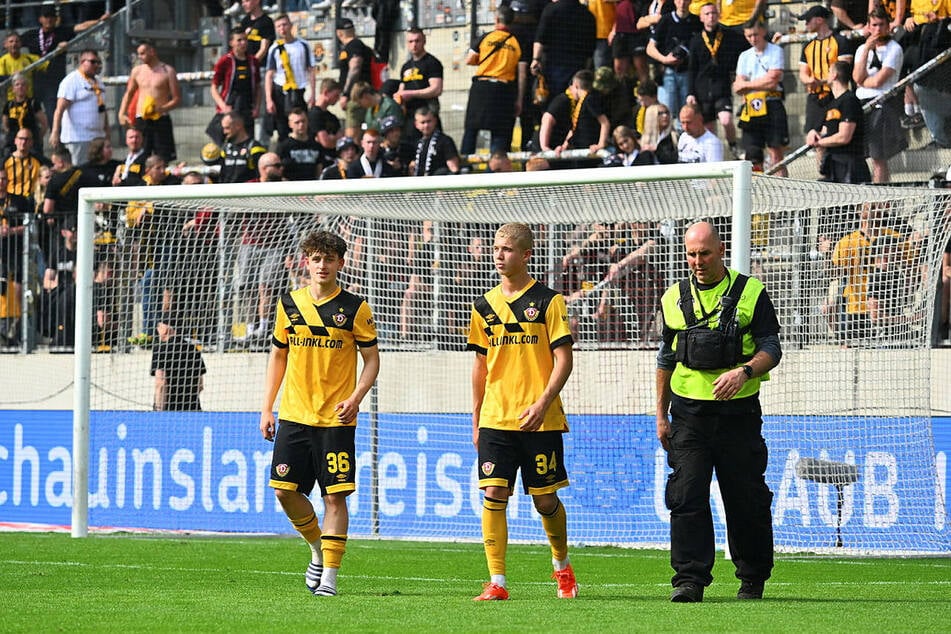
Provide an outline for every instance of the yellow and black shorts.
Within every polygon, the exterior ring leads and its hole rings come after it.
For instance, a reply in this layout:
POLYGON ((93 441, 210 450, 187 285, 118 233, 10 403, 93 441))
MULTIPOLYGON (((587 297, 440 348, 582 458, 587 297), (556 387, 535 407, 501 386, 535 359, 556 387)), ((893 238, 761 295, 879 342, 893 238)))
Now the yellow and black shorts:
POLYGON ((514 488, 517 472, 521 468, 524 493, 534 495, 548 494, 569 485, 564 459, 562 431, 527 432, 480 428, 478 446, 479 487, 498 486, 514 488))
POLYGON ((274 444, 269 485, 273 488, 297 491, 309 496, 316 483, 322 495, 341 493, 349 494, 355 490, 356 465, 355 440, 356 425, 337 427, 314 427, 280 419, 274 444))

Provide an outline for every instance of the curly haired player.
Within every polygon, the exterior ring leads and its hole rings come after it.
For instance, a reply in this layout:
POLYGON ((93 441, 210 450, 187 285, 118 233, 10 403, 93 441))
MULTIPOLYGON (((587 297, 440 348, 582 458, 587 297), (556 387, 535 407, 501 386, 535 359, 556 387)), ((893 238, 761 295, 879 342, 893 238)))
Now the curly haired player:
POLYGON ((345 551, 349 519, 346 499, 355 489, 355 430, 359 405, 375 381, 380 368, 376 329, 372 313, 366 301, 340 288, 336 276, 343 266, 347 243, 332 233, 321 231, 308 233, 301 242, 301 250, 306 257, 311 284, 282 296, 278 303, 266 376, 260 430, 265 440, 274 441, 270 484, 291 523, 310 546, 313 554, 304 576, 308 589, 317 596, 337 595, 337 574, 345 551), (322 532, 309 496, 315 484, 319 487, 325 510, 322 532), (284 386, 275 433, 273 406, 282 382, 284 386), (357 378, 357 351, 363 359, 363 369, 357 378))

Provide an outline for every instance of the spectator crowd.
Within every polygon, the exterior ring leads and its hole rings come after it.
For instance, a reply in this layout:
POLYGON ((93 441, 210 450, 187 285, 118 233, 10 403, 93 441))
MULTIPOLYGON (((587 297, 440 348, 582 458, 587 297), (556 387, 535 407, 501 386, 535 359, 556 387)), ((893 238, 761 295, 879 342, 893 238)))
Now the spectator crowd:
MULTIPOLYGON (((471 42, 463 63, 474 68, 459 145, 441 125, 444 64, 426 49, 426 33, 415 27, 404 33, 407 57, 395 78, 381 81, 377 51, 358 37, 353 20, 339 16, 334 27, 340 50, 338 77, 320 79, 313 48, 297 34, 288 14, 267 13, 259 0, 241 0, 224 54, 214 64, 210 92, 215 107, 200 160, 216 169, 212 181, 225 183, 460 174, 469 171, 480 133, 489 134, 488 172, 512 171, 512 149, 540 155, 520 163, 523 170, 706 162, 745 157, 760 171, 772 168, 782 176, 790 137, 784 78, 788 71, 779 35, 767 30, 765 1, 611 0, 506 0, 497 8, 492 28, 471 42)), ((0 277, 3 281, 0 338, 17 345, 22 334, 9 325, 18 313, 28 218, 33 218, 39 246, 35 256, 42 280, 37 333, 55 346, 71 346, 77 193, 81 187, 208 183, 202 172, 181 169, 170 113, 183 103, 175 67, 160 59, 154 42, 140 41, 117 114, 107 108, 98 50, 82 49, 71 71, 63 54, 25 73, 25 68, 106 16, 63 26, 54 6, 43 5, 34 16, 38 27, 6 35, 0 73, 10 80, 3 112, 3 207, 0 213, 0 277), (115 120, 124 130, 125 158, 114 159, 109 130, 115 120)), ((799 16, 809 37, 798 63, 798 80, 807 95, 803 131, 819 162, 823 181, 888 183, 888 160, 908 147, 908 129, 926 126, 938 147, 950 147, 946 86, 924 77, 896 90, 898 80, 950 45, 951 0, 906 3, 833 0, 831 7, 816 4, 799 16)), ((158 218, 149 202, 135 202, 122 209, 102 208, 97 218, 96 343, 104 349, 149 342, 160 319, 187 304, 191 315, 167 317, 202 342, 214 341, 214 299, 198 291, 218 283, 216 262, 220 220, 209 210, 188 217, 158 218), (184 272, 175 268, 185 259, 197 263, 184 272)), ((592 317, 599 340, 656 343, 654 317, 662 282, 650 256, 659 239, 656 226, 585 226, 557 255, 563 294, 592 317)), ((292 232, 275 219, 248 215, 238 222, 235 279, 237 341, 266 340, 283 271, 294 272, 292 232)), ((399 259, 410 263, 390 303, 394 336, 406 338, 417 328, 432 281, 432 227, 422 224, 399 259)), ((487 236, 462 230, 450 237, 469 258, 452 271, 461 280, 488 269, 487 236)), ((449 315, 443 327, 452 332, 466 317, 449 315)))

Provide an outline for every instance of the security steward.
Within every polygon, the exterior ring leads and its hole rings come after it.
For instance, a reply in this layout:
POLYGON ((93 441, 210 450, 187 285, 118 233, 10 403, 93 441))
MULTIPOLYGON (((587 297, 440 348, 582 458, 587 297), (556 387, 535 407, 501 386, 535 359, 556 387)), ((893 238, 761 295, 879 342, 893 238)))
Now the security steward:
POLYGON ((475 153, 478 131, 489 130, 491 134, 490 150, 506 152, 510 149, 515 118, 521 111, 521 97, 517 77, 518 67, 521 51, 518 41, 509 28, 514 19, 514 13, 510 6, 503 5, 496 10, 495 29, 472 43, 466 59, 467 65, 478 66, 473 78, 464 123, 464 133, 460 150, 463 155, 475 153))
POLYGON ((711 583, 715 555, 714 530, 710 503, 710 485, 715 468, 725 510, 730 551, 741 583, 737 599, 760 599, 774 563, 771 509, 772 493, 766 484, 767 448, 761 434, 762 418, 758 395, 761 382, 781 359, 778 318, 762 283, 723 265, 724 245, 715 227, 706 221, 691 225, 683 237, 691 276, 669 288, 662 297, 663 341, 657 356, 657 436, 667 453, 672 473, 668 476, 665 498, 670 513, 673 602, 702 602, 704 589, 711 583))

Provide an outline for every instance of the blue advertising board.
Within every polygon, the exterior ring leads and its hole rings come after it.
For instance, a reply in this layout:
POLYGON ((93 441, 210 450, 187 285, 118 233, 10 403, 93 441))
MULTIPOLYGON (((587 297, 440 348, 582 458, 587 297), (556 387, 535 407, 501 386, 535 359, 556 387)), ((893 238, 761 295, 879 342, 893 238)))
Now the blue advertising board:
MULTIPOLYGON (((951 553, 951 539, 943 503, 948 473, 947 457, 951 452, 951 418, 932 418, 934 446, 925 424, 919 430, 887 437, 877 432, 885 421, 873 418, 814 417, 789 420, 777 415, 765 419, 764 434, 771 451, 767 481, 773 493, 775 543, 792 548, 819 549, 833 545, 839 516, 844 545, 875 543, 877 549, 951 553), (795 465, 802 456, 856 464, 859 477, 854 484, 844 487, 840 510, 834 486, 797 478, 795 465), (835 437, 835 446, 817 456, 808 456, 793 440, 805 423, 814 437, 835 437)), ((89 524, 95 528, 281 533, 293 532, 268 485, 271 445, 259 437, 256 414, 120 412, 94 412, 90 425, 89 524)), ((371 497, 371 420, 362 413, 357 435, 357 493, 350 497, 351 535, 479 540, 481 499, 476 485, 478 473, 468 414, 380 414, 375 421, 376 495, 371 497)), ((662 492, 668 471, 651 416, 569 416, 573 431, 565 437, 571 486, 559 493, 570 511, 573 542, 661 546, 669 541, 669 525, 662 492)), ((66 526, 71 522, 72 413, 67 411, 0 411, 0 523, 66 526)), ((542 536, 529 497, 518 493, 509 504, 510 538, 537 541, 542 536)), ((717 490, 713 490, 714 518, 721 537, 725 519, 717 490)))

